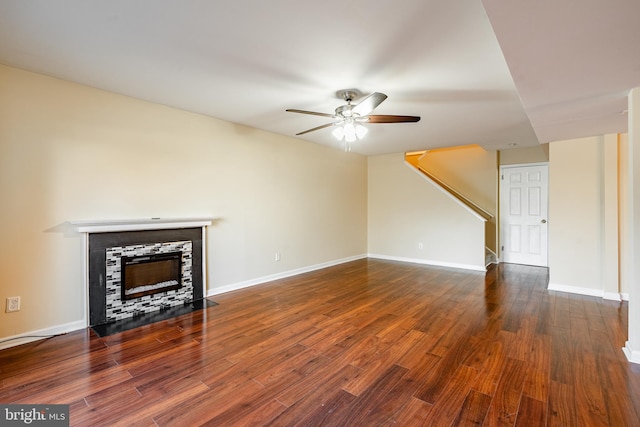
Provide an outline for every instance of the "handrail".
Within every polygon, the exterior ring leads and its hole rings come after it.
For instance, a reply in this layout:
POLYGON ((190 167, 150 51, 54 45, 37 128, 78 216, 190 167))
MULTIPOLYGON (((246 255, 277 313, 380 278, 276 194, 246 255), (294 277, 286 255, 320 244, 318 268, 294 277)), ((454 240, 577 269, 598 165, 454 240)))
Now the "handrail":
POLYGON ((493 218, 493 215, 476 204, 472 201, 461 194, 448 185, 431 173, 429 172, 419 165, 413 165, 414 167, 426 176, 436 184, 441 187, 448 192, 453 196, 486 220, 493 218))

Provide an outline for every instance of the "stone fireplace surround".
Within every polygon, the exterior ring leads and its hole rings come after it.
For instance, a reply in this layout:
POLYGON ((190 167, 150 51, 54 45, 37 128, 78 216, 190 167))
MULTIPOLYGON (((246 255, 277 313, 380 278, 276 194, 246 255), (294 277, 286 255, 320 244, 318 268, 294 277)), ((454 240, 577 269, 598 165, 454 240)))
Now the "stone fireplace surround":
MULTIPOLYGON (((101 323, 111 322, 138 316, 144 314, 191 302, 195 299, 202 299, 194 296, 192 278, 192 250, 193 242, 189 240, 177 241, 165 241, 165 237, 161 235, 157 237, 161 241, 141 244, 111 247, 106 249, 106 317, 101 323), (180 252, 182 261, 181 277, 183 285, 180 289, 167 291, 151 295, 147 295, 129 300, 122 300, 122 274, 121 257, 126 256, 139 256, 169 253, 170 252, 180 252)), ((90 287, 90 294, 98 289, 90 287)), ((94 305, 90 299, 90 307, 94 305)))
POLYGON ((171 220, 151 219, 151 220, 73 223, 80 232, 87 233, 86 246, 88 324, 101 336, 107 335, 141 325, 175 316, 216 304, 205 299, 205 285, 204 252, 205 227, 211 224, 211 219, 185 220, 177 219, 171 220), (169 291, 132 300, 120 301, 119 295, 120 271, 119 255, 163 253, 177 250, 182 252, 182 278, 185 286, 175 291, 169 291))

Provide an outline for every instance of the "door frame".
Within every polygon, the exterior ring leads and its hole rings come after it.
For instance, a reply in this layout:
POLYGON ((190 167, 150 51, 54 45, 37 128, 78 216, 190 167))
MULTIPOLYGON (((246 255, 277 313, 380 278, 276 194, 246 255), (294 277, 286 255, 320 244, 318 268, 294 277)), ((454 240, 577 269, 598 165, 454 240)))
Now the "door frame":
MULTIPOLYGON (((531 163, 521 163, 500 165, 499 169, 498 184, 498 235, 497 254, 498 262, 503 262, 503 256, 502 249, 503 243, 502 239, 504 235, 503 224, 502 220, 503 216, 504 203, 503 202, 504 198, 502 180, 505 169, 514 168, 545 166, 547 169, 547 219, 549 215, 549 162, 533 162, 531 163)), ((547 254, 546 267, 548 267, 549 251, 549 232, 547 226, 547 236, 546 240, 547 246, 547 254)))

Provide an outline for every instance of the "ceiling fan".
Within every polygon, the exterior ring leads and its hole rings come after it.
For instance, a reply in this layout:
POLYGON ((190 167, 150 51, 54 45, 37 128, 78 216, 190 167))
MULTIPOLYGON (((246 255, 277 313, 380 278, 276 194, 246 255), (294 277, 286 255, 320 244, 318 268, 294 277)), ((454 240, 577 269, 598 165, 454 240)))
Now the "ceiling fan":
POLYGON ((349 89, 336 92, 336 95, 347 103, 336 108, 334 114, 324 113, 294 109, 288 109, 285 111, 290 112, 320 116, 333 118, 335 121, 300 132, 296 134, 298 136, 332 126, 337 126, 333 133, 340 140, 344 139, 348 142, 352 142, 361 137, 368 131, 360 124, 365 123, 395 123, 418 122, 421 118, 417 116, 387 115, 371 115, 370 113, 386 99, 387 95, 377 92, 372 93, 356 104, 352 104, 353 100, 362 94, 356 89, 349 89))

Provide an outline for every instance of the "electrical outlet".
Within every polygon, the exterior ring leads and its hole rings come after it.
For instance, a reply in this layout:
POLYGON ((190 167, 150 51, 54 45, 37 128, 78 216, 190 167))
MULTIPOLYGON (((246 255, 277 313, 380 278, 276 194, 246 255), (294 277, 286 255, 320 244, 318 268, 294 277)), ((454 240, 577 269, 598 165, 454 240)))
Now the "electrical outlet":
POLYGON ((419 242, 418 245, 418 249, 421 250, 425 247, 424 246, 422 242, 419 242))
POLYGON ((7 313, 11 312, 15 312, 20 310, 20 298, 21 297, 18 296, 14 297, 8 297, 6 300, 6 311, 7 313))
POLYGON ((275 261, 280 261, 281 257, 281 256, 279 252, 276 252, 275 255, 275 261))

